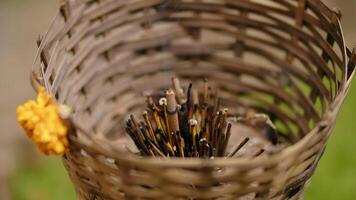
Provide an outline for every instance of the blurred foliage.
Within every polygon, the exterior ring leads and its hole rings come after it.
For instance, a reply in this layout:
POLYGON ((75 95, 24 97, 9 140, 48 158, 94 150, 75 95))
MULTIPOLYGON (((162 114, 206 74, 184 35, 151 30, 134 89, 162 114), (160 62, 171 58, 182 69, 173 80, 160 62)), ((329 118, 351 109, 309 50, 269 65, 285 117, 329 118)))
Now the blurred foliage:
MULTIPOLYGON (((356 84, 354 84, 346 101, 338 117, 336 128, 328 143, 326 151, 320 162, 315 174, 312 179, 311 183, 306 192, 305 200, 354 200, 356 196, 356 147, 355 143, 356 139, 356 123, 354 123, 356 107, 356 84)), ((69 180, 64 168, 60 160, 51 158, 46 160, 43 164, 19 170, 11 180, 11 188, 14 200, 75 200, 75 195, 73 187, 69 180)))
POLYGON ((13 200, 75 200, 75 194, 74 189, 65 170, 60 158, 46 158, 46 160, 42 162, 38 163, 33 166, 21 169, 11 178, 10 183, 11 192, 13 200))
POLYGON ((311 184, 306 193, 306 200, 354 200, 356 197, 356 144, 355 146, 356 138, 356 123, 355 119, 356 115, 356 83, 354 83, 350 90, 350 92, 337 118, 336 127, 327 145, 326 151, 322 158, 312 179, 311 184))

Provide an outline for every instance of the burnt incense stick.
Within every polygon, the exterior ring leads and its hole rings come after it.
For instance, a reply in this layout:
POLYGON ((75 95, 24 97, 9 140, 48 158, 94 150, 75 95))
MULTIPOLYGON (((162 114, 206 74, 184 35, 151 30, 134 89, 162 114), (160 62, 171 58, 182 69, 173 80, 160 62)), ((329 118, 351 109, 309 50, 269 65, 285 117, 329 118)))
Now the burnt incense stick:
POLYGON ((151 138, 156 145, 158 144, 153 128, 153 127, 150 120, 148 116, 148 112, 146 111, 143 112, 143 117, 148 129, 149 135, 150 133, 151 138))
POLYGON ((175 91, 177 95, 177 100, 179 104, 181 104, 185 103, 186 99, 185 101, 185 97, 184 92, 180 85, 180 82, 178 78, 174 77, 173 79, 172 77, 172 84, 175 91))
POLYGON ((259 151, 255 153, 253 157, 257 157, 264 153, 266 151, 264 149, 260 149, 259 151))
POLYGON ((232 124, 230 123, 228 123, 226 132, 224 140, 221 149, 222 147, 221 154, 222 156, 224 152, 226 152, 227 147, 231 134, 231 130, 232 124))
POLYGON ((174 91, 170 89, 166 92, 167 104, 168 119, 169 133, 176 133, 178 130, 179 132, 179 122, 178 118, 177 109, 176 97, 174 91))
POLYGON ((206 105, 208 101, 208 98, 209 94, 208 96, 209 88, 207 79, 204 79, 203 95, 203 105, 206 105))
POLYGON ((233 157, 246 143, 251 139, 249 138, 245 138, 235 149, 234 151, 230 153, 227 157, 233 157))
MULTIPOLYGON (((185 94, 178 78, 172 78, 172 82, 173 88, 166 91, 163 96, 146 97, 147 108, 142 114, 143 120, 139 121, 131 114, 126 124, 126 133, 130 136, 140 152, 142 156, 163 157, 200 157, 204 158, 223 157, 233 157, 251 138, 246 138, 229 154, 226 153, 231 134, 232 124, 228 122, 228 108, 220 109, 220 99, 216 88, 212 93, 207 81, 205 78, 201 91, 193 87, 191 82, 185 91, 185 94), (160 99, 155 103, 154 99, 160 99)), ((265 151, 262 149, 254 154, 254 158, 260 155, 265 151)))

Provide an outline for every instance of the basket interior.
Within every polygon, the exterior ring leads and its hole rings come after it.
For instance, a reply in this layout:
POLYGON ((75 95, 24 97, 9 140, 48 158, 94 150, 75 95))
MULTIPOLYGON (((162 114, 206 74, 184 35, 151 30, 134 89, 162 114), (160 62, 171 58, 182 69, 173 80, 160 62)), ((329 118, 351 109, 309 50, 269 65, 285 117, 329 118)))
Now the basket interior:
POLYGON ((76 117, 91 131, 105 135, 117 137, 123 134, 122 126, 128 114, 142 112, 144 105, 145 95, 168 88, 171 84, 171 77, 176 76, 182 80, 185 87, 191 81, 199 88, 204 78, 208 78, 212 86, 219 89, 222 102, 232 115, 242 115, 249 107, 269 115, 277 126, 281 135, 286 142, 293 143, 303 137, 321 118, 336 95, 343 73, 342 43, 341 36, 332 20, 336 17, 336 13, 327 13, 318 1, 308 1, 304 10, 298 10, 298 1, 283 2, 267 1, 260 2, 248 1, 155 1, 133 1, 129 3, 109 1, 105 3, 88 1, 84 8, 79 6, 72 8, 72 13, 76 10, 84 16, 68 31, 69 35, 61 40, 53 51, 57 54, 58 67, 47 71, 50 76, 48 82, 59 101, 74 106, 76 117), (62 44, 67 46, 65 55, 59 49, 62 44))

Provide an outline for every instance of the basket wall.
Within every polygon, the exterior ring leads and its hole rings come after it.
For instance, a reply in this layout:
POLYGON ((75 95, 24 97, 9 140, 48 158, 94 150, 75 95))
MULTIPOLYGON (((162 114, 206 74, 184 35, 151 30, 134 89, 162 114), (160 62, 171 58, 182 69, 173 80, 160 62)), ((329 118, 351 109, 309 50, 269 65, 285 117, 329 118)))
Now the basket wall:
POLYGON ((348 91, 356 62, 355 55, 346 48, 340 24, 341 13, 336 10, 331 10, 318 0, 282 1, 268 0, 262 1, 240 0, 70 0, 62 2, 59 15, 55 18, 47 34, 39 39, 39 69, 33 71, 32 78, 34 86, 43 85, 54 95, 59 103, 65 103, 72 106, 75 112, 71 121, 73 125, 70 135, 71 150, 64 157, 64 163, 76 188, 79 199, 295 199, 302 198, 305 183, 309 180, 319 160, 334 125, 336 115, 348 91), (121 126, 128 114, 141 111, 144 106, 143 94, 169 86, 172 75, 180 77, 184 84, 193 80, 198 86, 204 76, 221 91, 222 103, 235 115, 243 114, 250 107, 269 114, 286 142, 294 144, 276 155, 265 155, 255 159, 184 159, 156 160, 123 153, 122 141, 126 138, 121 126))

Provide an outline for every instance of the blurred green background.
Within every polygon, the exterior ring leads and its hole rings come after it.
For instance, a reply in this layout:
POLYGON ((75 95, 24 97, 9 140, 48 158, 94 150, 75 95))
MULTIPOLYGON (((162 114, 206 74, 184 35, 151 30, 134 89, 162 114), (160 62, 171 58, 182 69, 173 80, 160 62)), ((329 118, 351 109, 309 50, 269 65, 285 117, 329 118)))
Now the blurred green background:
MULTIPOLYGON (((75 199, 75 193, 62 164, 60 158, 49 158, 39 155, 16 124, 15 109, 17 105, 34 96, 28 80, 30 68, 36 53, 35 42, 39 33, 44 33, 50 21, 57 11, 58 1, 38 0, 0 0, 0 91, 2 95, 0 99, 0 126, 2 130, 0 137, 0 199, 5 200, 9 199, 20 200, 70 200, 75 199)), ((335 130, 328 143, 326 151, 306 192, 305 200, 356 200, 356 122, 355 118, 356 104, 356 81, 351 88, 350 93, 338 117, 335 130)), ((356 0, 327 0, 328 5, 340 7, 344 14, 342 23, 344 27, 346 39, 349 47, 356 44, 356 25, 355 20, 356 14, 356 0)))

